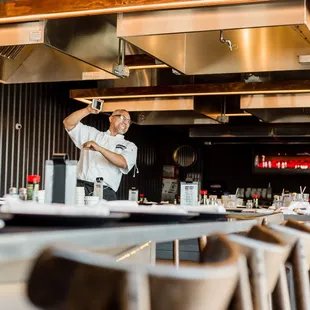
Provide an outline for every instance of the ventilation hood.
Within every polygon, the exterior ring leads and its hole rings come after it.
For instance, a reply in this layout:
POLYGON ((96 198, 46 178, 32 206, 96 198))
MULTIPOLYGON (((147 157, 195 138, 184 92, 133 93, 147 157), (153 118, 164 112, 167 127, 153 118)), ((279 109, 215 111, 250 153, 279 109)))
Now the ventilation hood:
POLYGON ((116 27, 109 21, 108 17, 102 16, 87 16, 75 18, 46 20, 22 23, 0 25, 0 82, 5 83, 53 82, 59 81, 93 80, 110 79, 114 79, 118 77, 113 73, 113 66, 117 63, 118 55, 118 39, 116 35, 116 27))
MULTIPOLYGON (((70 97, 75 100, 88 104, 95 98, 104 100, 102 112, 109 113, 121 107, 131 112, 131 117, 138 125, 197 125, 201 124, 205 125, 216 124, 223 122, 220 117, 224 114, 228 117, 241 117, 251 115, 240 110, 240 96, 227 96, 228 103, 226 106, 226 99, 221 96, 194 96, 189 94, 198 88, 198 84, 186 85, 172 85, 173 81, 178 80, 179 76, 175 76, 169 69, 162 70, 158 69, 144 69, 131 71, 130 75, 127 79, 105 80, 98 83, 98 88, 94 89, 70 89, 70 97), (173 96, 166 95, 161 97, 156 93, 157 87, 169 93, 173 91, 173 96), (175 88, 178 87, 188 86, 191 91, 183 95, 175 88)), ((229 90, 229 86, 224 84, 212 84, 207 86, 206 90, 213 91, 217 89, 218 91, 229 90)), ((239 88, 240 84, 244 85, 246 83, 233 83, 232 85, 235 90, 239 88)), ((186 81, 189 77, 184 77, 186 81)))
POLYGON ((310 50, 309 13, 308 8, 310 0, 280 0, 260 3, 252 3, 241 4, 233 0, 224 6, 201 7, 176 10, 169 10, 142 12, 124 13, 118 14, 117 35, 183 74, 192 75, 249 72, 284 71, 289 70, 310 70, 310 50))
POLYGON ((258 118, 267 123, 310 123, 310 93, 309 93, 291 94, 275 94, 255 95, 241 96, 240 101, 240 108, 247 111, 258 118))

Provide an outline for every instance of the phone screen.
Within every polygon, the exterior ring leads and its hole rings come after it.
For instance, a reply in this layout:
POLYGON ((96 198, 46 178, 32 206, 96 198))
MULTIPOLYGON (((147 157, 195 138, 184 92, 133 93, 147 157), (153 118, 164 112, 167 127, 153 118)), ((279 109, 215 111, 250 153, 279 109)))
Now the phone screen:
POLYGON ((102 102, 97 99, 93 99, 92 106, 93 108, 99 111, 101 111, 102 107, 102 102))
POLYGON ((100 110, 101 106, 101 102, 97 101, 96 104, 96 109, 100 110))

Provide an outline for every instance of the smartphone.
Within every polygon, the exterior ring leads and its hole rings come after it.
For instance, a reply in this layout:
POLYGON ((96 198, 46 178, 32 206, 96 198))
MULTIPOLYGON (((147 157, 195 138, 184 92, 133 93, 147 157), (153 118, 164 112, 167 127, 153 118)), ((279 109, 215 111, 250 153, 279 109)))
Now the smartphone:
POLYGON ((92 102, 91 107, 96 110, 99 111, 101 111, 103 106, 103 100, 97 99, 92 99, 92 102))

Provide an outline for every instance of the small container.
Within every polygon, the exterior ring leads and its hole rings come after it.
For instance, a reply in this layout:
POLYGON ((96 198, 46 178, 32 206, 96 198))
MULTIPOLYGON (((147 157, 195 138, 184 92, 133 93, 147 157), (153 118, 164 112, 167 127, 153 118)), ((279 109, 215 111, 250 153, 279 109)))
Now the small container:
POLYGON ((27 178, 27 200, 31 200, 36 201, 37 199, 39 187, 40 179, 40 175, 28 175, 27 178))
POLYGON ((253 201, 252 200, 248 200, 246 204, 246 208, 248 209, 252 209, 253 207, 253 201))
POLYGON ((19 191, 19 196, 20 200, 26 201, 27 199, 27 189, 25 188, 20 188, 19 191))
POLYGON ((208 199, 207 195, 208 191, 207 190, 203 190, 202 192, 203 198, 203 205, 207 205, 208 204, 208 200, 207 197, 208 199))
POLYGON ((45 202, 45 190, 39 190, 38 192, 37 199, 38 197, 38 201, 40 204, 44 204, 45 202))
POLYGON ((101 177, 97 177, 95 182, 94 183, 94 191, 93 196, 95 196, 99 197, 100 200, 103 199, 103 178, 101 177))
POLYGON ((138 201, 139 199, 139 193, 138 189, 134 188, 136 187, 131 187, 133 188, 129 189, 129 193, 128 200, 131 201, 138 201))
POLYGON ((15 198, 18 197, 18 191, 16 187, 10 187, 9 190, 9 195, 15 198))
POLYGON ((139 198, 140 196, 139 203, 139 204, 143 204, 145 202, 145 198, 143 193, 140 193, 139 198))
POLYGON ((258 194, 254 194, 253 197, 253 208, 259 208, 258 200, 259 196, 258 194))
POLYGON ((98 204, 100 200, 98 196, 86 196, 85 198, 85 202, 86 206, 91 206, 96 205, 98 204))

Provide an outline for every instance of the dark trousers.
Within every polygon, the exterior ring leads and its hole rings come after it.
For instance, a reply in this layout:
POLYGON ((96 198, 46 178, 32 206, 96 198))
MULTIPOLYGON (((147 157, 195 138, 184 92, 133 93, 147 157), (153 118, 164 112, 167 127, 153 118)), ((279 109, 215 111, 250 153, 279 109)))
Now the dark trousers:
MULTIPOLYGON (((86 196, 90 196, 93 194, 94 188, 94 184, 91 182, 86 181, 77 179, 77 186, 80 187, 84 187, 86 196)), ((105 186, 103 188, 103 199, 110 201, 113 200, 117 200, 117 197, 115 191, 109 187, 105 186)))

